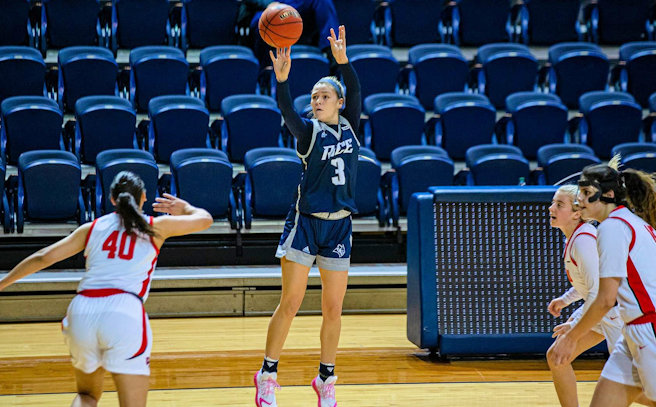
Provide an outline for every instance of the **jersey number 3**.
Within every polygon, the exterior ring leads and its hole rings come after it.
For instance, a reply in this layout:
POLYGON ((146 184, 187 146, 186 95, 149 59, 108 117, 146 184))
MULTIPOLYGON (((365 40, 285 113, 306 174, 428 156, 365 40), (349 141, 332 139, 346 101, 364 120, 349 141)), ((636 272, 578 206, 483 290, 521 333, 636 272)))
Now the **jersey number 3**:
POLYGON ((129 235, 124 232, 120 233, 120 244, 116 245, 119 241, 119 231, 113 231, 102 245, 102 250, 108 252, 108 258, 111 259, 115 258, 118 250, 118 258, 125 260, 130 260, 133 258, 137 237, 132 234, 129 235), (129 247, 126 253, 126 244, 128 237, 130 240, 129 247))
POLYGON ((344 163, 343 158, 339 157, 334 159, 329 162, 335 167, 335 173, 336 175, 331 178, 333 185, 344 185, 345 183, 344 163))

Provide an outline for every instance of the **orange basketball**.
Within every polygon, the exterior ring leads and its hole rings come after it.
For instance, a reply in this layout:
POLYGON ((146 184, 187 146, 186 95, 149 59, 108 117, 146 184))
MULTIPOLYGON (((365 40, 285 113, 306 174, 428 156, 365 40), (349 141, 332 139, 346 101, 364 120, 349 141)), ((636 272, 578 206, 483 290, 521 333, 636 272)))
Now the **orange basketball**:
POLYGON ((284 48, 289 47, 297 42, 302 33, 303 27, 303 22, 301 16, 295 8, 285 4, 278 4, 266 8, 259 19, 259 34, 264 41, 271 46, 277 48, 284 48))

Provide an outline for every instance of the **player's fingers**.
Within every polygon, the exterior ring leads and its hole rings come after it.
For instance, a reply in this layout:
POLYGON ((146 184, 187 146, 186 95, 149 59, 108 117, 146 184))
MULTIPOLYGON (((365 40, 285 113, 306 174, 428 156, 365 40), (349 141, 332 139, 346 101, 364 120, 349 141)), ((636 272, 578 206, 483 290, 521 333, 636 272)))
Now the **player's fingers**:
POLYGON ((271 59, 274 64, 276 60, 276 59, 274 55, 272 50, 269 50, 269 54, 271 59))
POLYGON ((335 40, 337 40, 337 38, 335 34, 335 32, 333 28, 331 28, 330 31, 331 37, 335 40))
POLYGON ((177 199, 177 197, 168 193, 164 193, 162 196, 168 199, 175 200, 173 199, 177 199))

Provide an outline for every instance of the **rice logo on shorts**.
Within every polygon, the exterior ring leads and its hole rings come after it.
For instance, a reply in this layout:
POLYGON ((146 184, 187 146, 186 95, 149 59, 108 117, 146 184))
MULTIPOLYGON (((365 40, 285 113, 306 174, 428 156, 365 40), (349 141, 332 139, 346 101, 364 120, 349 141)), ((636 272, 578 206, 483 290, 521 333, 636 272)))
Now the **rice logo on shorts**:
POLYGON ((344 256, 346 252, 345 247, 343 244, 338 244, 336 248, 332 251, 337 254, 340 258, 344 256))

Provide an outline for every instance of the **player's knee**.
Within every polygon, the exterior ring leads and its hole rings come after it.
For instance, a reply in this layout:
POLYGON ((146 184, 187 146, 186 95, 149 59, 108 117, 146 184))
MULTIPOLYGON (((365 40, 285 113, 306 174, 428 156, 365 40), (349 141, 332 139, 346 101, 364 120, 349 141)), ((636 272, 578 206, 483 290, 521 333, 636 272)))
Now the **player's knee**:
POLYGON ((556 365, 555 360, 555 355, 553 349, 553 347, 550 347, 547 352, 546 356, 548 365, 551 371, 559 369, 563 365, 556 365))
POLYGON ((287 317, 292 318, 296 315, 302 303, 303 297, 301 296, 298 297, 292 296, 281 299, 280 303, 279 308, 283 315, 287 317))
POLYGON ((342 306, 341 302, 339 303, 322 304, 322 314, 324 319, 331 320, 337 320, 341 318, 342 312, 342 306))

